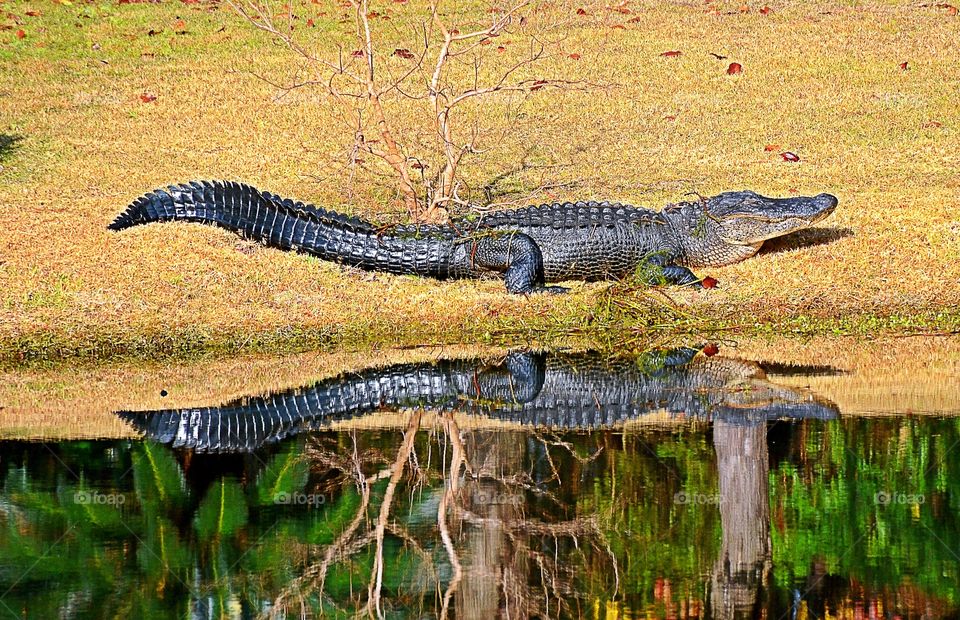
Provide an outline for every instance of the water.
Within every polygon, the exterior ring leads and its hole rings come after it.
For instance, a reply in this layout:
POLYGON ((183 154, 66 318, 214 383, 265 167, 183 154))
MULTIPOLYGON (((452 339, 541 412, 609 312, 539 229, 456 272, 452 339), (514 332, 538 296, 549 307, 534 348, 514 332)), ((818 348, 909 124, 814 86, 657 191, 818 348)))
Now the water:
POLYGON ((960 612, 960 519, 960 343, 944 338, 855 346, 846 343, 769 344, 701 350, 677 349, 620 357, 600 354, 454 351, 402 352, 365 370, 363 358, 306 357, 168 367, 9 372, 0 393, 0 600, 0 617, 333 617, 363 615, 390 617, 772 618, 776 619, 954 617, 960 612))

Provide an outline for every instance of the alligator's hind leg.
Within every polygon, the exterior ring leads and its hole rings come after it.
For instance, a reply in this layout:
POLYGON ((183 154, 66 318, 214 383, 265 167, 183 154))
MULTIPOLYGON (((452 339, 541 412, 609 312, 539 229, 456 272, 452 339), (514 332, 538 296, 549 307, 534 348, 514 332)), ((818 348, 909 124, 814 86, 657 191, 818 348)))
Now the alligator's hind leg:
POLYGON ((471 265, 474 269, 496 271, 504 274, 504 282, 507 290, 512 293, 562 293, 568 290, 562 287, 545 287, 543 256, 536 242, 526 234, 515 232, 507 234, 490 234, 471 240, 469 247, 471 265))

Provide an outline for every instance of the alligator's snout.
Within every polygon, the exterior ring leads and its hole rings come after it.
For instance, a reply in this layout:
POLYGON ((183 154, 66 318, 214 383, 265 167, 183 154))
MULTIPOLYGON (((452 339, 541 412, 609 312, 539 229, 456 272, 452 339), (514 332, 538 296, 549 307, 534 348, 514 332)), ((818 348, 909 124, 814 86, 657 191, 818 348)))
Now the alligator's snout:
POLYGON ((816 221, 818 221, 830 215, 836 208, 838 204, 838 200, 836 196, 826 193, 822 193, 813 198, 814 207, 816 208, 818 213, 816 221))

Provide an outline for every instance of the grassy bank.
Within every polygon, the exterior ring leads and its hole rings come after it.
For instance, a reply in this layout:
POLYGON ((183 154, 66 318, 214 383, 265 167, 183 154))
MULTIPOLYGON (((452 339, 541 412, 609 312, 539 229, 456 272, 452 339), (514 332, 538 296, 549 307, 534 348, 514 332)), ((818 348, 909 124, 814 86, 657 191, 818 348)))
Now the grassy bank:
MULTIPOLYGON (((559 340, 565 337, 651 339, 668 332, 713 333, 720 331, 865 334, 956 331, 960 325, 960 243, 958 130, 960 126, 960 60, 954 52, 959 19, 943 8, 889 3, 818 3, 753 5, 628 2, 618 10, 588 3, 570 7, 563 55, 543 69, 575 79, 589 78, 615 85, 607 92, 540 93, 521 104, 519 117, 493 150, 469 161, 463 171, 468 185, 480 188, 526 161, 531 165, 499 185, 505 200, 612 199, 657 207, 690 193, 749 188, 771 195, 828 191, 840 197, 840 208, 820 229, 786 239, 743 264, 707 271, 722 282, 718 290, 649 292, 625 286, 577 285, 569 297, 508 297, 497 282, 440 282, 359 272, 242 242, 224 231, 189 225, 161 225, 111 235, 104 228, 128 202, 147 189, 193 178, 230 178, 357 215, 396 221, 400 211, 380 168, 348 166, 352 137, 335 121, 321 93, 300 90, 285 96, 250 72, 286 79, 294 67, 291 54, 220 5, 200 3, 31 3, 6 1, 0 42, 0 358, 8 362, 65 357, 182 355, 213 351, 286 351, 307 348, 366 348, 427 342, 559 340), (744 67, 740 75, 726 75, 733 60, 744 67), (781 151, 799 154, 800 162, 784 161, 781 151)), ((303 20, 296 26, 318 51, 342 35, 344 8, 325 1, 292 5, 303 20)), ((399 21, 406 5, 375 7, 399 21)), ((402 37, 379 21, 392 50, 402 37)))

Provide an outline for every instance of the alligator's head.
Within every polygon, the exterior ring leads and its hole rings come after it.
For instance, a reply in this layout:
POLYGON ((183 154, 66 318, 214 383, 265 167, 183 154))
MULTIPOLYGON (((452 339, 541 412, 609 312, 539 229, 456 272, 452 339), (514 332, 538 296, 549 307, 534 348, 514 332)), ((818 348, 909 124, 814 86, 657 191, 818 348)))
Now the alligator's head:
POLYGON ((811 226, 828 216, 838 205, 837 197, 825 193, 814 197, 768 198, 751 191, 723 193, 700 201, 684 203, 666 208, 663 213, 673 224, 686 255, 685 264, 692 267, 725 265, 737 262, 755 254, 765 240, 788 234, 811 226))

